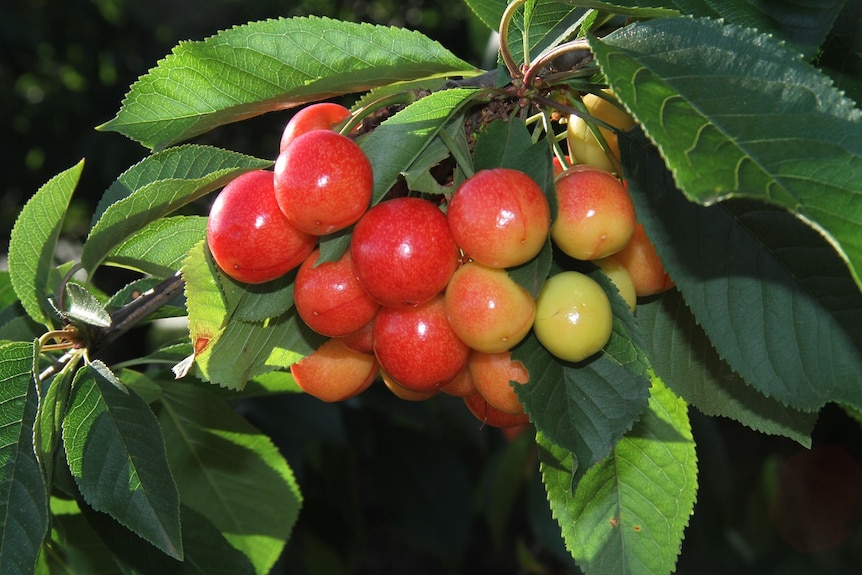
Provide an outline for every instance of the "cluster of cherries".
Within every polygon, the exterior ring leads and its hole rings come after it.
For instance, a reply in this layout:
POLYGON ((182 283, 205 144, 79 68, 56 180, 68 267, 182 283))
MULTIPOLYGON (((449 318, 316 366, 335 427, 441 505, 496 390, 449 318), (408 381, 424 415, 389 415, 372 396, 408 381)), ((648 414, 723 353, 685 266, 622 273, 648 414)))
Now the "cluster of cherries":
POLYGON ((547 278, 535 299, 506 270, 530 262, 544 248, 549 234, 559 249, 574 258, 593 261, 605 270, 634 310, 636 297, 666 289, 668 282, 657 256, 635 220, 633 204, 623 183, 607 170, 581 165, 560 171, 555 182, 559 215, 552 223, 548 200, 539 185, 523 172, 502 168, 478 171, 458 186, 442 211, 439 204, 420 197, 396 197, 371 205, 374 173, 366 155, 352 139, 333 130, 350 115, 348 110, 334 103, 317 103, 298 111, 286 126, 274 170, 251 171, 226 184, 211 208, 207 233, 208 246, 221 271, 240 282, 262 284, 296 269, 293 290, 297 314, 310 328, 329 339, 315 351, 290 367, 296 383, 306 392, 325 401, 340 401, 361 393, 379 377, 394 394, 408 400, 427 399, 441 392, 461 397, 472 413, 486 424, 502 428, 524 425, 529 420, 510 382, 529 383, 529 371, 509 353, 532 330, 549 352, 566 361, 582 361, 600 350, 611 336, 612 314, 607 294, 591 277, 571 270, 547 278), (353 225, 349 247, 338 260, 319 262, 318 240, 353 225))

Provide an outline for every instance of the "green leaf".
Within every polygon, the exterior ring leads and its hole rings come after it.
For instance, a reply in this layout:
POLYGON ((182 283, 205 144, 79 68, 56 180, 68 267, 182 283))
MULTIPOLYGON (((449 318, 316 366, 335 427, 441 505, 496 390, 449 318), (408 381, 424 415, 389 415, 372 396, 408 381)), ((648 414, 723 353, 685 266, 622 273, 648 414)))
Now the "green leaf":
POLYGON ((33 573, 43 540, 48 530, 48 494, 43 475, 33 449, 33 423, 36 416, 37 398, 33 377, 34 347, 32 343, 11 343, 0 346, 0 509, 2 513, 0 520, 0 571, 5 575, 28 575, 33 573))
POLYGON ((669 17, 679 15, 679 4, 683 4, 686 9, 691 9, 693 4, 699 8, 701 3, 706 4, 707 0, 561 0, 567 3, 598 10, 602 10, 606 12, 638 18, 652 18, 669 17))
MULTIPOLYGON (((233 152, 205 146, 186 145, 174 148, 149 156, 122 174, 106 192, 97 212, 103 208, 84 245, 81 260, 85 270, 91 272, 120 244, 149 224, 168 215, 189 203, 223 186, 237 176, 247 171, 269 167, 273 162, 233 152)), ((167 236, 159 241, 171 241, 171 237, 167 236)))
POLYGON ((13 288, 9 270, 0 270, 0 308, 4 308, 18 301, 19 299, 13 288))
POLYGON ((622 142, 625 173, 638 214, 666 269, 722 359, 750 385, 767 396, 803 411, 816 411, 826 403, 837 401, 860 407, 862 401, 862 295, 839 257, 821 235, 787 212, 765 204, 736 200, 705 207, 688 201, 675 187, 671 176, 652 148, 622 142))
POLYGON ((220 273, 202 242, 191 251, 183 266, 183 274, 185 281, 190 335, 194 350, 195 363, 203 379, 231 389, 242 389, 251 377, 273 370, 287 367, 319 346, 323 339, 305 326, 292 307, 278 316, 257 322, 240 321, 233 316, 234 306, 243 300, 254 301, 256 296, 241 297, 235 293, 228 298, 222 286, 238 292, 243 289, 237 285, 220 282, 220 273))
POLYGON ((217 268, 203 240, 191 249, 183 264, 182 268, 188 312, 190 339, 196 355, 202 351, 219 337, 226 323, 228 313, 227 304, 219 282, 217 268))
POLYGON ((78 360, 71 360, 53 377, 45 384, 40 385, 41 390, 39 394, 37 411, 33 426, 33 446, 35 454, 43 469, 45 477, 50 481, 53 474, 54 452, 59 442, 62 431, 61 427, 68 403, 74 375, 78 364, 78 360))
POLYGON ((748 385, 723 362, 677 291, 670 291, 660 299, 647 303, 642 301, 638 306, 638 319, 642 330, 650 334, 647 343, 649 356, 656 372, 673 391, 704 414, 731 418, 756 431, 791 438, 806 447, 811 447, 811 434, 817 419, 817 414, 804 412, 786 407, 773 398, 768 398, 748 385))
POLYGON ((590 274, 609 293, 614 311, 614 324, 611 339, 605 349, 586 361, 575 364, 561 361, 551 356, 532 334, 513 350, 513 357, 525 364, 530 374, 529 384, 515 386, 515 390, 537 430, 550 441, 574 454, 577 467, 573 470, 576 482, 589 467, 607 455, 616 443, 631 427, 646 407, 649 395, 648 362, 643 351, 637 324, 627 305, 617 293, 613 292, 612 284, 600 271, 590 274))
POLYGON ((540 436, 539 440, 541 469, 552 511, 560 525, 566 545, 585 575, 604 575, 614 573, 633 575, 661 575, 673 572, 685 529, 692 513, 697 491, 697 470, 696 455, 685 403, 674 395, 657 379, 653 379, 649 408, 628 434, 618 442, 610 455, 588 470, 572 494, 572 455, 540 436))
POLYGON ((482 97, 484 93, 479 90, 468 88, 454 88, 433 93, 411 104, 384 122, 366 137, 360 144, 374 168, 374 183, 372 204, 378 203, 397 181, 402 174, 415 163, 450 121, 454 117, 475 99, 482 97))
POLYGON ((183 558, 179 511, 179 495, 168 464, 163 437, 158 422, 146 402, 123 385, 104 364, 97 360, 80 369, 76 375, 67 414, 63 424, 63 439, 69 468, 85 500, 95 509, 106 513, 168 555, 179 560, 183 558))
POLYGON ((591 40, 592 49, 613 90, 641 124, 648 137, 658 146, 680 189, 691 199, 707 205, 733 196, 762 200, 795 213, 826 236, 846 261, 858 285, 862 286, 862 202, 857 201, 862 191, 862 112, 836 89, 828 77, 769 36, 713 21, 679 18, 633 24, 602 39, 591 40))
POLYGON ((855 2, 846 2, 842 11, 839 15, 818 59, 817 64, 834 79, 837 88, 843 91, 859 105, 862 101, 862 36, 857 32, 862 26, 862 4, 855 2))
POLYGON ((277 110, 342 94, 362 92, 374 87, 422 77, 473 72, 474 67, 453 55, 439 44, 418 33, 399 28, 391 28, 312 17, 276 19, 251 23, 226 30, 203 41, 182 42, 152 70, 133 85, 116 117, 100 127, 122 133, 148 147, 158 149, 203 133, 217 126, 277 110))
POLYGON ((196 355, 195 361, 204 379, 227 388, 241 390, 251 378, 272 370, 286 368, 313 351, 322 344, 324 338, 307 327, 292 308, 289 312, 264 323, 251 323, 240 321, 230 321, 215 341, 211 341, 205 349, 196 355))
POLYGON ((50 327, 52 323, 50 313, 46 309, 47 299, 53 289, 49 284, 55 250, 66 211, 83 169, 83 161, 55 176, 39 189, 26 203, 19 214, 10 235, 8 258, 8 267, 13 288, 29 316, 35 321, 50 327))
POLYGON ((105 258, 105 263, 135 270, 161 278, 166 278, 174 274, 180 266, 188 251, 206 236, 207 218, 199 216, 176 216, 162 218, 154 221, 115 247, 105 258))
POLYGON ((171 467, 175 470, 177 482, 184 503, 210 521, 234 547, 244 552, 251 560, 258 574, 268 573, 290 535, 302 502, 298 486, 286 461, 268 438, 238 415, 223 400, 215 398, 199 386, 175 383, 165 387, 158 415, 166 440, 171 467))
POLYGON ((282 315, 293 307, 293 289, 297 268, 275 280, 260 284, 246 284, 237 282, 217 269, 219 282, 224 292, 227 306, 231 310, 231 319, 249 322, 261 322, 282 315))
POLYGON ((69 307, 67 310, 60 310, 64 317, 88 326, 103 327, 107 327, 111 325, 111 318, 107 311, 91 293, 84 287, 78 284, 70 282, 66 284, 66 292, 68 297, 69 307))
MULTIPOLYGON (((520 63, 524 60, 525 36, 529 56, 533 59, 543 51, 567 39, 584 24, 588 12, 581 6, 575 7, 563 1, 528 2, 514 14, 509 31, 509 50, 516 61, 520 63)), ((467 0, 468 5, 485 25, 494 32, 498 31, 504 11, 510 2, 509 0, 467 0)))
POLYGON ((256 571, 247 556, 229 544, 223 535, 204 517, 183 504, 181 509, 184 549, 184 560, 180 562, 162 553, 152 546, 142 545, 139 537, 104 514, 98 513, 87 507, 82 508, 83 514, 100 538, 106 542, 117 565, 121 567, 124 573, 151 573, 161 575, 253 575, 256 571))

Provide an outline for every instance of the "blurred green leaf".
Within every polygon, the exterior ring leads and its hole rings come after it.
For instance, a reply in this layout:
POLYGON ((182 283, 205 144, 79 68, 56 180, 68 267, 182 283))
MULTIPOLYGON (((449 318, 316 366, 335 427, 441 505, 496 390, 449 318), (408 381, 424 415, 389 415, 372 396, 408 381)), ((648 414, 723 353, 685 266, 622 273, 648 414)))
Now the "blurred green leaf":
MULTIPOLYGON (((187 145, 174 148, 149 156, 122 174, 106 192, 100 207, 104 209, 88 235, 80 258, 85 270, 92 272, 117 246, 153 222, 170 214, 189 203, 223 186, 237 176, 247 171, 269 167, 272 162, 225 150, 205 146, 187 145)), ((167 248, 156 248, 161 252, 167 248)))
POLYGON ((34 321, 50 327, 52 323, 50 314, 46 311, 47 299, 54 289, 49 284, 55 250, 66 211, 83 169, 83 160, 76 165, 55 176, 39 189, 27 202, 18 216, 11 232, 9 243, 8 266, 12 285, 25 310, 34 321))
POLYGON ((44 477, 33 448, 33 426, 36 415, 38 400, 33 379, 34 347, 33 343, 12 343, 0 345, 0 441, 0 511, 0 573, 12 575, 29 575, 33 573, 43 540, 48 530, 48 495, 44 477))
POLYGON ((269 572, 289 537, 297 519, 302 500, 298 485, 289 466, 270 439, 249 424, 224 401, 211 395, 198 385, 172 383, 163 388, 162 400, 157 407, 159 420, 165 436, 171 467, 175 472, 183 503, 207 519, 234 546, 250 558, 257 573, 263 575, 269 572))
POLYGON ((706 207, 690 202, 675 188, 673 179, 654 150, 644 144, 627 146, 623 141, 625 173, 638 215, 665 266, 720 357, 750 385, 766 396, 803 411, 815 411, 832 400, 862 407, 862 295, 843 262, 822 236, 788 212, 765 204, 737 199, 706 207))
POLYGON ((112 250, 105 258, 105 263, 128 268, 162 278, 166 278, 174 274, 179 268, 188 251, 206 236, 207 218, 199 216, 174 216, 157 219, 130 236, 112 250))
POLYGON ((572 493, 574 460, 572 455, 540 435, 538 439, 542 474, 552 511, 560 526, 568 548, 585 575, 604 575, 608 573, 624 573, 634 575, 660 575, 673 573, 685 529, 692 513, 697 491, 697 460, 685 402, 676 397, 657 379, 653 379, 649 408, 626 436, 617 443, 610 455, 590 468, 572 493))
POLYGON ((179 495, 168 464, 163 437, 157 421, 146 402, 123 385, 104 364, 96 360, 79 370, 75 378, 67 414, 63 422, 63 439, 69 468, 85 500, 96 510, 105 512, 171 557, 182 560, 183 550, 179 512, 179 495))
POLYGON ((862 111, 834 87, 828 77, 768 35, 704 19, 668 19, 632 24, 600 40, 592 39, 592 48, 615 93, 639 121, 649 138, 658 146, 680 189, 692 200, 706 204, 733 197, 757 199, 792 211, 826 236, 848 264, 857 284, 862 286, 862 202, 856 201, 862 189, 862 111))
POLYGON ((428 76, 473 73, 474 67, 453 55, 439 44, 418 33, 399 28, 392 28, 313 17, 271 19, 234 27, 202 41, 181 43, 152 70, 133 85, 116 117, 99 128, 120 132, 148 147, 158 149, 193 137, 220 125, 241 120, 261 114, 343 94, 363 92, 373 87, 428 76))

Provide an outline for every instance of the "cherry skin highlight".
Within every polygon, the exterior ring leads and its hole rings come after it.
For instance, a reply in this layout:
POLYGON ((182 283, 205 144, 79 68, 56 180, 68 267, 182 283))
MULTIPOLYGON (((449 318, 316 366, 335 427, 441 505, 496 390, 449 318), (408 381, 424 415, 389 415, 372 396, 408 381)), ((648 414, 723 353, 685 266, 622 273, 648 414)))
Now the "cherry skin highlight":
POLYGON ((275 198, 272 171, 257 170, 242 174, 227 184, 217 196, 210 210, 207 228, 207 243, 215 261, 225 274, 240 282, 252 284, 264 283, 278 278, 300 265, 316 246, 317 238, 299 230, 286 218, 279 208, 275 198))
POLYGON ((362 149, 350 138, 329 130, 313 130, 297 137, 277 158, 274 170, 275 195, 280 209, 295 226, 304 232, 315 235, 326 235, 348 227, 356 222, 368 208, 372 197, 373 177, 371 164, 362 149))

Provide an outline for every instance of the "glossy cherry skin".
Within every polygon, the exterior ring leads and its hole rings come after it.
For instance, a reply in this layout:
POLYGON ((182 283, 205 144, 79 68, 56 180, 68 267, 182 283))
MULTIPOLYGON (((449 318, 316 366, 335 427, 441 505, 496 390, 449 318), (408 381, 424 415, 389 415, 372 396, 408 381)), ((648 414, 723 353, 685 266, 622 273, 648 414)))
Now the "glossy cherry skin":
POLYGON ((416 307, 382 307, 375 318, 372 333, 374 352, 382 369, 398 384, 413 391, 426 392, 436 390, 452 380, 466 364, 470 351, 469 347, 459 339, 449 325, 445 312, 442 294, 416 307))
POLYGON ((329 102, 317 102, 309 105, 295 112, 284 128, 280 142, 279 152, 283 152, 290 143, 298 136, 313 130, 332 130, 335 126, 349 117, 350 113, 347 108, 338 104, 329 102))
POLYGON ((310 395, 327 402, 341 401, 359 394, 371 385, 379 373, 379 366, 376 359, 373 355, 358 352, 347 347, 338 339, 333 338, 328 340, 312 353, 291 366, 291 372, 298 386, 310 395))
POLYGON ((358 281, 353 271, 352 260, 349 251, 337 260, 318 264, 319 250, 315 250, 298 269, 294 284, 294 304, 301 319, 315 331, 323 335, 334 337, 346 336, 359 330, 373 319, 380 305, 365 290, 358 281))
POLYGON ((576 165, 557 176, 555 182, 558 210, 550 231, 551 236, 558 247, 571 257, 582 260, 591 260, 606 257, 622 249, 628 242, 634 232, 636 217, 634 203, 621 181, 609 172, 588 165, 576 165))
POLYGON ((474 386, 490 405, 506 413, 523 414, 524 408, 511 383, 513 381, 523 385, 529 383, 530 376, 529 372, 522 362, 512 359, 511 352, 507 351, 496 353, 486 353, 473 350, 468 360, 468 365, 474 386))
POLYGON ((258 170, 242 174, 227 184, 217 196, 210 210, 207 229, 207 242, 214 259, 223 272, 237 281, 252 284, 267 282, 278 278, 300 265, 316 246, 317 238, 299 230, 286 218, 279 208, 275 198, 272 171, 258 170))
POLYGON ((664 266, 642 224, 637 224, 633 236, 625 247, 613 256, 628 272, 638 297, 644 297, 654 295, 671 289, 675 284, 665 270, 664 266))
POLYGON ((369 207, 373 188, 373 174, 371 164, 362 149, 350 138, 329 130, 313 130, 297 137, 277 158, 274 170, 275 195, 280 208, 287 218, 299 229, 312 235, 326 235, 343 229, 355 223, 369 207))
POLYGON ((515 282, 504 269, 491 267, 472 261, 458 268, 448 283, 445 293, 445 301, 447 316, 453 329, 471 348, 490 353, 508 350, 521 341, 531 329, 535 314, 535 302, 527 290, 515 282))
POLYGON ((385 306, 413 306, 426 302, 443 291, 460 261, 460 252, 450 233, 446 217, 434 203, 419 198, 401 197, 382 202, 368 210, 354 228, 350 249, 354 264, 354 270, 360 282, 372 297, 385 306))
POLYGON ((458 187, 453 195, 448 208, 447 216, 452 234, 456 242, 470 258, 490 267, 513 267, 524 263, 535 257, 546 243, 550 224, 550 206, 542 190, 535 181, 523 172, 505 168, 496 168, 477 172, 458 187))

